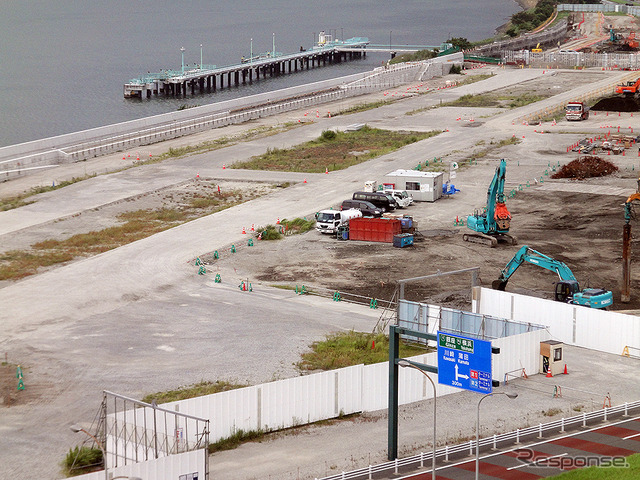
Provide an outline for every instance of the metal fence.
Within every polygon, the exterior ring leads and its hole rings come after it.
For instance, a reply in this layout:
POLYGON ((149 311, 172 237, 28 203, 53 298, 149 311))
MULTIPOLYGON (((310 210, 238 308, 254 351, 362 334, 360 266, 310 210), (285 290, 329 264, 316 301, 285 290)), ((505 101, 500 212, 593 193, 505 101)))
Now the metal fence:
POLYGON ((208 450, 209 440, 209 420, 149 404, 104 390, 97 438, 103 441, 106 465, 110 468, 146 461, 175 454, 203 449, 208 450))
MULTIPOLYGON (((595 411, 551 422, 481 439, 478 446, 480 450, 503 448, 512 445, 516 445, 528 440, 539 439, 556 434, 561 434, 570 429, 586 428, 587 426, 621 416, 628 416, 630 412, 640 412, 640 400, 618 406, 595 411)), ((343 472, 315 480, 371 480, 375 474, 379 479, 381 474, 392 475, 399 475, 420 469, 430 465, 433 452, 421 452, 420 454, 376 465, 372 465, 349 472, 343 472)), ((454 446, 447 446, 436 450, 436 460, 447 462, 457 458, 463 458, 475 454, 476 444, 474 440, 454 446)))

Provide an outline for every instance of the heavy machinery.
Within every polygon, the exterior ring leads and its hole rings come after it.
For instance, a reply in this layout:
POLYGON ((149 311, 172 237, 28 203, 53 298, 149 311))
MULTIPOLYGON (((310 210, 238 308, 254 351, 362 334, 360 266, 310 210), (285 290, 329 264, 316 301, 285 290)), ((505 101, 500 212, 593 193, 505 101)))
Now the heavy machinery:
POLYGON ((560 280, 556 283, 555 292, 555 300, 557 301, 600 309, 613 304, 612 292, 603 289, 589 288, 581 290, 578 282, 568 266, 562 262, 551 258, 524 245, 518 251, 501 272, 500 278, 492 282, 492 288, 505 291, 508 280, 523 263, 527 262, 557 273, 560 280))
POLYGON ((589 117, 589 107, 582 102, 576 102, 568 102, 565 108, 565 117, 567 121, 576 120, 587 120, 589 117))
POLYGON ((630 81, 625 84, 616 86, 616 93, 628 96, 636 95, 638 93, 640 86, 640 77, 635 81, 630 81))
POLYGON ((635 220, 636 216, 633 207, 634 202, 640 202, 640 178, 637 179, 638 186, 636 192, 630 195, 624 203, 624 213, 625 223, 623 227, 622 268, 623 275, 621 293, 621 302, 626 303, 630 302, 631 296, 630 287, 631 289, 631 244, 632 240, 631 223, 631 219, 635 220))
POLYGON ((506 170, 506 162, 503 158, 497 167, 493 178, 488 189, 487 200, 486 206, 482 212, 477 211, 467 217, 467 227, 476 233, 465 233, 462 240, 477 243, 481 243, 492 247, 496 247, 499 241, 506 242, 513 245, 517 245, 517 239, 514 235, 509 235, 510 222, 512 217, 506 206, 504 193, 504 189, 506 170))

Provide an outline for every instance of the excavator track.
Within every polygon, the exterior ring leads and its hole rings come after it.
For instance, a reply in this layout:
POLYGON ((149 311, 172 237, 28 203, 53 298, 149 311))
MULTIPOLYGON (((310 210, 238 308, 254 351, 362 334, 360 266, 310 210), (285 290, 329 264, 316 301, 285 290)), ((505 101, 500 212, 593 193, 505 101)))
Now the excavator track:
POLYGON ((476 243, 485 245, 494 248, 498 245, 498 239, 494 237, 477 232, 475 233, 467 233, 463 234, 463 240, 472 243, 476 243))

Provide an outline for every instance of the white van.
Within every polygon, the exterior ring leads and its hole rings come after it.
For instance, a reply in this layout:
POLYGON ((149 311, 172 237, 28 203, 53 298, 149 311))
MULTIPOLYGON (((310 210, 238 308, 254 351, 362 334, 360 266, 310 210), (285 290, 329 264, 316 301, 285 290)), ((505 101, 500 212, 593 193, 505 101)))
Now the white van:
POLYGON ((402 190, 384 189, 384 193, 388 193, 392 195, 395 199, 397 203, 399 208, 404 208, 412 204, 413 204, 413 198, 405 191, 407 190, 402 190))
POLYGON ((348 224, 350 219, 364 216, 360 210, 353 208, 354 209, 342 210, 322 210, 316 214, 316 230, 322 233, 336 233, 339 226, 348 224))

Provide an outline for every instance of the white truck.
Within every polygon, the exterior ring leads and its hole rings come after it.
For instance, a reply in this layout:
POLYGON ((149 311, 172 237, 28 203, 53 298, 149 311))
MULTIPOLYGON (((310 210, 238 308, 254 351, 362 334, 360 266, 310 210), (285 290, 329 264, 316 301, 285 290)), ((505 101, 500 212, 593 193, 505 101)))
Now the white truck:
POLYGON ((350 209, 346 210, 323 210, 317 213, 316 214, 316 230, 322 233, 336 233, 339 226, 346 225, 353 218, 358 218, 363 216, 362 212, 357 209, 350 209))
POLYGON ((384 193, 388 193, 392 195, 395 199, 399 207, 402 208, 408 207, 409 205, 413 204, 413 198, 404 190, 384 189, 384 193))

